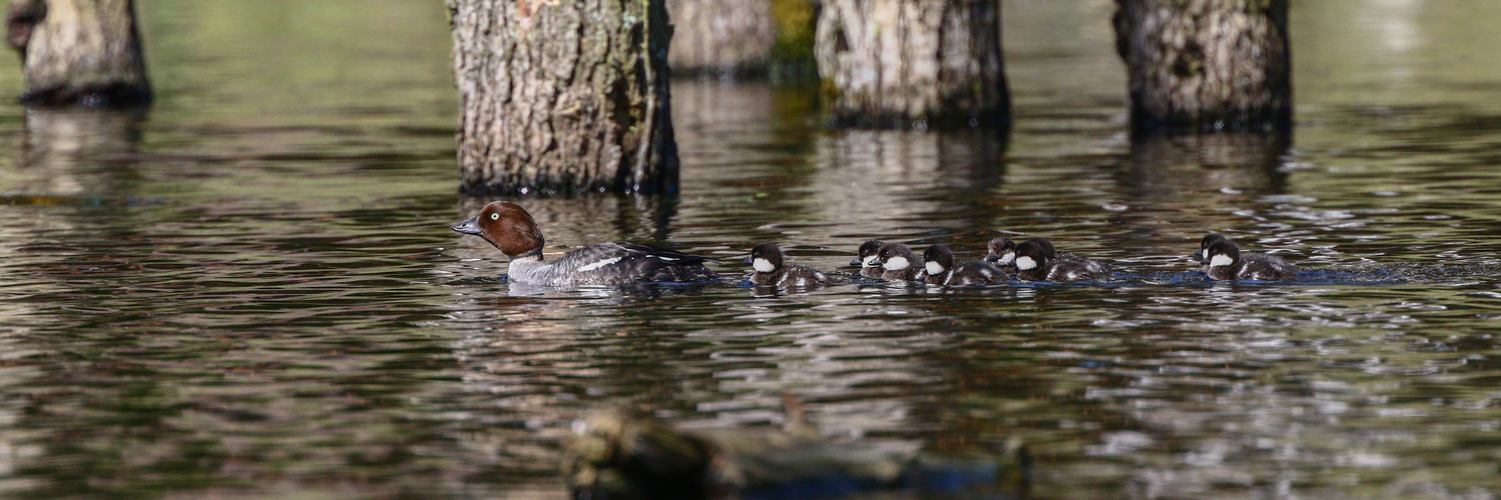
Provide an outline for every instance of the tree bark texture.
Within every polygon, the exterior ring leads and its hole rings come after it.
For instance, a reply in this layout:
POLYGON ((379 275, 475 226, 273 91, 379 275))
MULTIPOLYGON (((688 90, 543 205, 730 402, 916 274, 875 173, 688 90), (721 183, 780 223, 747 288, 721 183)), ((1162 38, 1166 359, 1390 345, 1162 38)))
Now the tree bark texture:
POLYGON ((1009 124, 1009 99, 1002 57, 1000 7, 998 0, 824 0, 816 25, 815 54, 824 90, 826 107, 838 124, 854 126, 936 128, 1003 127, 1009 124))
POLYGON ((473 195, 514 194, 548 194, 609 191, 653 193, 677 191, 678 161, 670 118, 667 49, 670 35, 665 0, 448 0, 455 46, 454 55, 455 78, 461 99, 461 125, 458 133, 461 191, 473 195))
POLYGON ((563 467, 571 498, 624 500, 750 498, 835 498, 863 492, 904 489, 920 498, 943 493, 954 494, 957 484, 976 493, 987 490, 996 498, 1027 497, 1031 472, 1030 457, 1021 439, 1009 438, 996 456, 955 459, 924 453, 917 443, 890 441, 835 441, 822 438, 810 424, 793 422, 785 429, 727 429, 715 431, 676 430, 649 416, 617 411, 596 412, 582 423, 581 432, 564 443, 563 467))
POLYGON ((1135 130, 1170 129, 1209 131, 1251 129, 1260 130, 1289 128, 1292 114, 1290 49, 1287 32, 1288 4, 1286 0, 1118 0, 1114 20, 1118 51, 1127 66, 1133 125, 1135 130))
POLYGON ((124 106, 148 103, 153 96, 146 72, 139 34, 136 26, 133 0, 13 0, 7 10, 7 42, 21 52, 24 63, 25 90, 21 98, 24 103, 42 105, 62 105, 76 103, 93 106, 124 106))
POLYGON ((761 75, 766 72, 776 38, 775 22, 772 16, 770 0, 666 0, 673 25, 669 64, 675 76, 709 75, 724 78, 761 75))

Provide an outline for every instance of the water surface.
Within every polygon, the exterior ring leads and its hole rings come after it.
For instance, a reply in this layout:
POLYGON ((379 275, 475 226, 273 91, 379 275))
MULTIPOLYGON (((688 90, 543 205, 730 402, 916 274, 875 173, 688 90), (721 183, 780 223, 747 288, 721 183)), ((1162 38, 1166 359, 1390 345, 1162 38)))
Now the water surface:
MULTIPOLYGON (((1501 173, 1501 60, 1488 38, 1501 13, 1493 2, 1297 2, 1293 9, 1297 129, 1292 138, 1228 137, 1132 142, 1127 135, 1123 71, 1112 51, 1108 2, 1007 1, 1007 60, 1017 119, 1009 143, 988 134, 823 130, 808 90, 701 82, 674 83, 675 122, 684 164, 682 196, 673 200, 601 197, 525 201, 556 251, 598 241, 628 238, 721 257, 727 274, 756 241, 778 241, 797 262, 836 270, 867 237, 949 246, 972 258, 997 231, 1050 237, 1062 249, 1110 261, 1122 272, 1114 284, 946 290, 858 284, 772 296, 732 284, 658 289, 556 291, 505 283, 503 258, 481 241, 446 229, 488 200, 457 199, 452 135, 456 119, 443 8, 402 1, 243 2, 162 0, 141 4, 158 104, 146 114, 0 110, 0 292, 0 495, 22 497, 256 496, 562 498, 556 450, 582 410, 607 404, 641 404, 680 426, 723 428, 780 425, 782 395, 796 394, 830 437, 917 440, 936 450, 975 451, 1021 435, 1035 454, 1038 498, 1494 498, 1501 457, 1501 173), (1295 261, 1311 272, 1292 284, 1208 283, 1195 274, 1189 255, 1207 230, 1295 261)), ((0 81, 0 96, 20 93, 15 72, 0 81)))

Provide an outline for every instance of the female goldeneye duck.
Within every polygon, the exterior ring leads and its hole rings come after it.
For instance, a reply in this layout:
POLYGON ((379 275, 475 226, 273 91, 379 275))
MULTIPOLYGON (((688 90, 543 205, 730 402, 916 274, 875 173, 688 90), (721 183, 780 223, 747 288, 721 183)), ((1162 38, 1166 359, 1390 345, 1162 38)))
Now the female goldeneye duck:
POLYGON ((876 254, 874 263, 882 270, 880 278, 891 280, 918 280, 924 270, 924 266, 921 260, 904 244, 896 242, 883 243, 876 254))
POLYGON ((1004 272, 999 268, 983 260, 972 260, 955 267, 952 251, 944 244, 928 246, 923 255, 925 263, 925 283, 932 285, 967 286, 999 283, 1007 280, 1004 272))
POLYGON ((521 207, 511 202, 497 201, 486 205, 476 217, 452 226, 455 231, 482 237, 510 258, 509 279, 514 282, 555 286, 602 285, 650 282, 698 282, 715 280, 719 276, 702 265, 708 258, 651 246, 626 242, 615 242, 590 245, 571 251, 552 262, 543 262, 544 237, 531 216, 521 207))
POLYGON ((987 262, 998 267, 1009 274, 1015 274, 1016 243, 1008 237, 1004 236, 999 236, 989 241, 987 245, 988 252, 984 259, 987 262))
POLYGON ((825 284, 829 280, 823 273, 811 267, 797 264, 784 264, 783 254, 779 247, 773 243, 768 242, 755 245, 745 262, 753 267, 754 271, 749 279, 752 283, 760 286, 805 287, 825 284))
POLYGON ((1104 279, 1108 276, 1109 268, 1102 263, 1070 254, 1058 254, 1050 241, 1042 238, 1032 238, 1017 246, 1015 262, 1019 278, 1030 281, 1067 282, 1104 279))
POLYGON ((880 248, 885 243, 880 240, 870 240, 861 244, 858 249, 856 258, 850 261, 849 266, 861 266, 860 275, 866 277, 881 277, 883 271, 880 265, 876 263, 876 255, 880 248))
POLYGON ((1297 270, 1295 266, 1276 256, 1253 252, 1241 253, 1234 241, 1221 237, 1201 249, 1200 257, 1206 274, 1211 278, 1217 280, 1240 280, 1277 281, 1290 279, 1296 276, 1297 270))

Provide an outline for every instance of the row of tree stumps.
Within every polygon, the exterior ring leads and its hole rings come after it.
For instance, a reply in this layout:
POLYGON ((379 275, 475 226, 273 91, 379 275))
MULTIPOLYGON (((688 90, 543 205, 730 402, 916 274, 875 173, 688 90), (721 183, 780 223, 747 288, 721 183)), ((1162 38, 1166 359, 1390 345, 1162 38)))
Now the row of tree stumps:
MULTIPOLYGON (((674 192, 678 168, 670 115, 669 60, 683 73, 738 75, 763 73, 776 38, 768 5, 786 0, 568 0, 449 0, 455 41, 454 66, 464 114, 458 140, 462 191, 473 194, 567 193, 597 191, 674 192)), ((826 115, 834 126, 931 129, 990 128, 1005 134, 1011 121, 1002 53, 1000 0, 800 0, 816 4, 814 48, 826 115)), ((1129 73, 1133 131, 1188 133, 1287 130, 1292 116, 1286 0, 1116 0, 1117 47, 1129 73)))
MULTIPOLYGON (((813 12, 812 52, 822 84, 825 112, 836 127, 987 128, 1005 132, 1011 122, 1002 51, 999 0, 449 0, 452 24, 455 80, 463 104, 458 147, 462 191, 478 195, 609 191, 670 193, 676 190, 678 163, 670 113, 669 58, 685 73, 761 74, 772 59, 778 39, 772 7, 803 3, 813 12), (675 27, 669 19, 669 7, 681 20, 675 27)), ((1117 49, 1127 65, 1134 131, 1201 132, 1287 130, 1292 112, 1286 0, 1116 0, 1117 49)), ((138 106, 153 97, 134 17, 134 0, 11 0, 6 9, 7 42, 23 56, 26 87, 22 101, 34 105, 138 106)))

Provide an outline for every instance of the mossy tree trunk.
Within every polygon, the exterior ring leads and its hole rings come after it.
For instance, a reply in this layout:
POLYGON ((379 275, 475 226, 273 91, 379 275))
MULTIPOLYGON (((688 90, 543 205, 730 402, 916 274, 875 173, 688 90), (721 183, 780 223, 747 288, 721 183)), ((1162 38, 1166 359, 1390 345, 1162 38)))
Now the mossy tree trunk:
POLYGON ((630 1, 606 0, 448 0, 455 46, 454 55, 455 78, 462 102, 458 152, 462 191, 473 195, 593 192, 675 192, 678 176, 678 161, 670 119, 667 50, 670 35, 665 0, 630 1))
POLYGON ((726 78, 761 75, 766 73, 776 39, 775 21, 772 16, 770 0, 666 0, 673 25, 673 36, 669 53, 669 64, 675 76, 705 75, 726 78))
POLYGON ((858 126, 935 128, 1006 127, 1009 123, 1009 100, 1002 57, 1000 7, 998 0, 824 0, 818 16, 815 40, 815 56, 824 85, 826 107, 838 124, 858 126))
POLYGON ((1290 50, 1287 33, 1288 4, 1286 0, 1117 0, 1117 11, 1114 17, 1118 51, 1127 66, 1134 130, 1286 130, 1290 125, 1292 113, 1290 50))
POLYGON ((97 106, 122 106, 148 103, 152 96, 135 19, 133 0, 13 0, 7 10, 7 42, 23 55, 25 90, 21 98, 27 104, 60 105, 76 103, 97 106))

